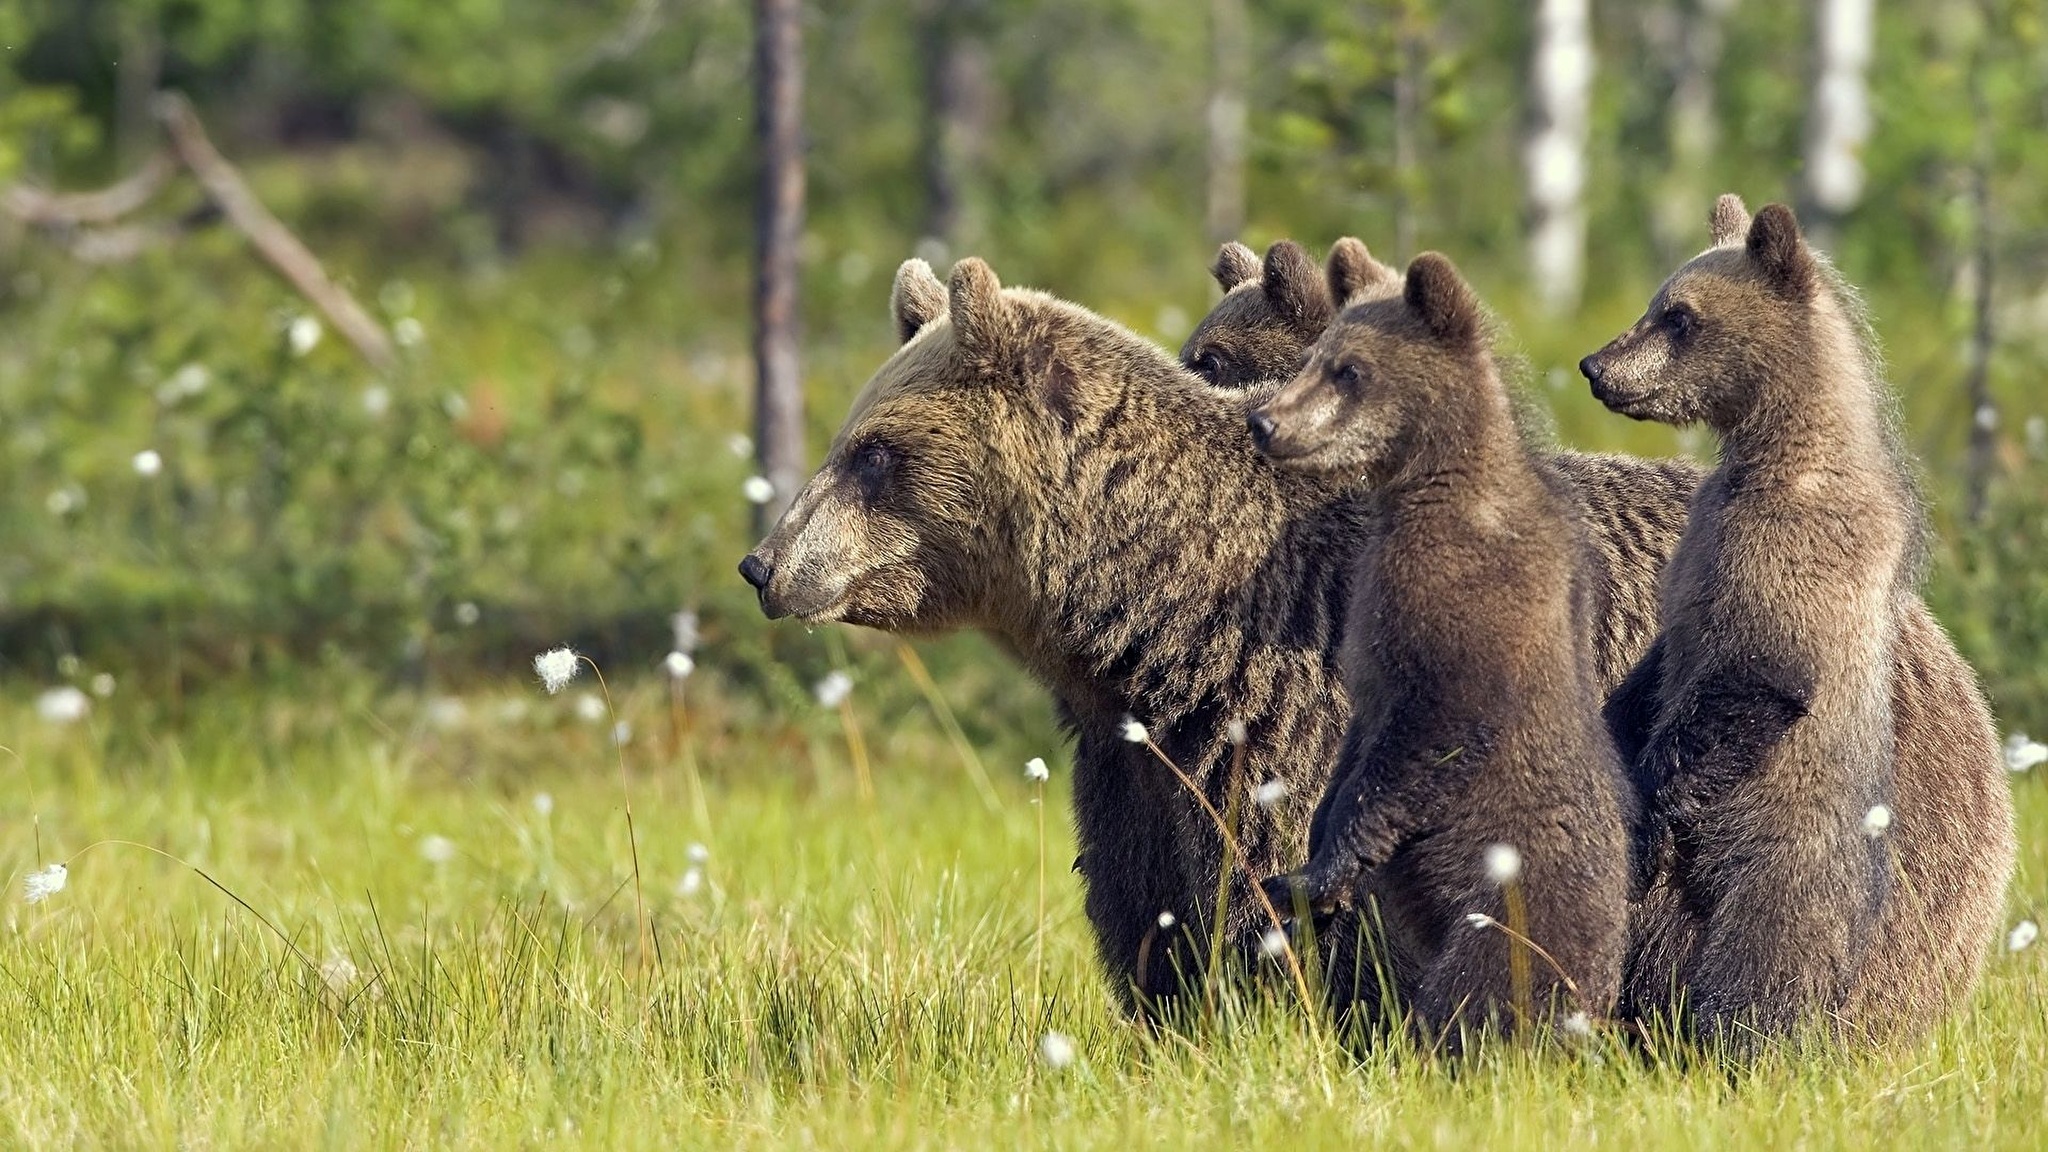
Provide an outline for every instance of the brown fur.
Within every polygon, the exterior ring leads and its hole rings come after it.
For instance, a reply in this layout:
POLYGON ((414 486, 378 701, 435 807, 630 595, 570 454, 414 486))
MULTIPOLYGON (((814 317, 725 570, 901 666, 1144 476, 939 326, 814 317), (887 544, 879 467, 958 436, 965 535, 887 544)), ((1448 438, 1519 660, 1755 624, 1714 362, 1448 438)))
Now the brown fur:
MULTIPOLYGON (((953 270, 946 313, 926 319, 863 389, 819 470, 743 567, 768 613, 914 633, 969 628, 990 633, 1052 691, 1077 737, 1074 793, 1087 907, 1102 958, 1119 990, 1143 1002, 1169 996, 1202 967, 1225 851, 1213 823, 1149 749, 1120 738, 1122 717, 1134 715, 1219 810, 1239 809, 1250 872, 1231 867, 1228 936, 1246 948, 1265 930, 1249 884, 1302 857, 1310 807, 1323 790, 1348 713, 1336 664, 1349 557, 1365 532, 1363 501, 1324 479, 1280 470, 1254 452, 1244 433, 1245 412, 1260 396, 1211 389, 1148 343, 1088 311, 1036 292, 1000 288, 986 264, 967 259, 953 270), (1270 779, 1286 784, 1286 799, 1269 810, 1252 803, 1253 790, 1270 779), (1240 769, 1233 774, 1232 724, 1249 733, 1240 769), (1178 921, 1168 933, 1156 925, 1163 910, 1178 921)), ((930 299, 931 270, 912 260, 899 273, 898 300, 930 299)))
POLYGON ((1302 372, 1264 407, 1266 450, 1288 468, 1366 478, 1376 530, 1355 561, 1344 668, 1354 711, 1340 764, 1316 817, 1307 867, 1268 884, 1276 898, 1328 911, 1365 889, 1378 904, 1402 992, 1426 1030, 1456 1042, 1461 1025, 1514 1023, 1509 937, 1467 922, 1473 912, 1509 921, 1551 957, 1534 963, 1529 1005, 1541 1012, 1610 1010, 1620 981, 1634 792, 1603 721, 1592 639, 1592 565, 1568 486, 1525 447, 1487 347, 1480 308, 1448 259, 1426 253, 1409 268, 1404 295, 1352 306, 1322 335, 1302 372), (1493 844, 1513 845, 1523 860, 1512 917, 1503 890, 1485 876, 1484 853, 1493 844))
POLYGON ((1674 273, 1633 328, 1581 364, 1607 406, 1638 419, 1707 424, 1722 436, 1723 460, 1695 497, 1686 534, 1664 577, 1660 638, 1609 703, 1610 720, 1650 799, 1646 863, 1653 874, 1627 990, 1635 1011, 1670 1010, 1679 989, 1700 1032, 1742 1045, 1816 1021, 1877 1033, 1935 1018, 1971 986, 1987 940, 1995 933, 2013 853, 2010 804, 1987 712, 1971 676, 1917 596, 1920 511, 1908 468, 1886 419, 1890 404, 1853 296, 1803 240, 1789 210, 1771 205, 1747 225, 1739 201, 1723 197, 1711 220, 1718 244, 1674 273), (1892 830, 1874 839, 1861 830, 1863 815, 1880 802, 1894 811, 1892 830))
POLYGON ((1336 310, 1323 273, 1299 244, 1284 239, 1270 247, 1256 276, 1247 275, 1244 260, 1250 251, 1240 244, 1225 244, 1212 270, 1226 294, 1189 336, 1179 356, 1182 364, 1198 376, 1218 387, 1241 388, 1254 382, 1285 380, 1299 367, 1301 353, 1326 327, 1336 310))

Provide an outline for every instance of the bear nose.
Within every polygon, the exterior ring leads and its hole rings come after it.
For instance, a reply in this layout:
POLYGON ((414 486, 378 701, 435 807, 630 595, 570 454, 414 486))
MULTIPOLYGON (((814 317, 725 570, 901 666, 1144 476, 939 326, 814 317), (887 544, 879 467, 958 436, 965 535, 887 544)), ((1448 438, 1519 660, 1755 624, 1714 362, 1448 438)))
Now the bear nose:
POLYGON ((773 574, 771 566, 753 554, 749 554, 739 563, 739 573, 755 590, 765 590, 773 574))
POLYGON ((1605 367, 1595 354, 1583 357, 1578 366, 1580 371, 1590 383, 1598 384, 1605 367))
POLYGON ((1276 429, 1275 421, 1264 410, 1254 410, 1247 415, 1246 422, 1255 446, 1262 450, 1269 446, 1276 429))

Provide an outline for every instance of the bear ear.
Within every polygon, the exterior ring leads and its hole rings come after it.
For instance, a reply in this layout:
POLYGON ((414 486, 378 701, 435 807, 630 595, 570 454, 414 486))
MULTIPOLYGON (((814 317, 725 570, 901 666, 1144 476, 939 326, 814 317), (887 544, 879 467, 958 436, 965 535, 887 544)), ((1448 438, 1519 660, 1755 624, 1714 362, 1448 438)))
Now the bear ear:
POLYGON ((1219 287, 1226 293, 1259 275, 1260 265, 1257 255, 1247 246, 1237 241, 1230 241, 1220 247, 1210 270, 1219 287))
POLYGON ((1769 204, 1759 211, 1750 226, 1746 243, 1747 253, 1772 289, 1784 298, 1802 301, 1812 298, 1816 274, 1815 259, 1804 240, 1792 210, 1782 204, 1769 204))
POLYGON ((1326 263, 1326 280, 1329 293, 1336 308, 1343 308, 1361 297, 1380 299, 1397 294, 1401 286, 1401 274, 1373 257, 1364 242, 1352 237, 1341 237, 1331 248, 1326 263))
POLYGON ((1264 260, 1262 281, 1265 294, 1282 316, 1297 327, 1318 327, 1327 323, 1334 311, 1325 279, 1304 248, 1292 240, 1282 240, 1269 247, 1264 260))
POLYGON ((1733 193, 1726 193, 1717 198, 1709 217, 1711 243, 1716 248, 1740 245, 1750 229, 1751 221, 1750 215, 1741 197, 1733 193))
POLYGON ((1478 300, 1450 260, 1438 252, 1425 252, 1408 266, 1404 293, 1406 301, 1420 316, 1432 334, 1442 343, 1455 346, 1466 346, 1476 342, 1482 326, 1478 300))
POLYGON ((991 267, 980 258, 968 257, 957 262, 951 272, 948 286, 949 308, 956 335, 963 346, 986 351, 1002 347, 1010 328, 1009 303, 1003 298, 1001 285, 991 267))
POLYGON ((906 343, 927 325, 947 310, 947 288, 936 276, 928 263, 920 258, 910 258, 899 266, 891 293, 890 308, 900 342, 906 343))

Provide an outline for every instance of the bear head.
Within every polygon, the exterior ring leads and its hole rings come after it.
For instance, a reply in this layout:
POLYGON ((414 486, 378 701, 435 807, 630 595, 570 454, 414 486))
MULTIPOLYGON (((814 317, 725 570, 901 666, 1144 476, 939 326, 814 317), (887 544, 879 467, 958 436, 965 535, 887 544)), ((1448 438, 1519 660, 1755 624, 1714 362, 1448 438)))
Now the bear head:
MULTIPOLYGON (((1282 467, 1304 471, 1362 476, 1371 485, 1390 479, 1417 448, 1417 431, 1477 373, 1490 371, 1487 326, 1482 305, 1446 256, 1425 252, 1411 264, 1395 295, 1376 291, 1352 294, 1353 301, 1312 346, 1299 373, 1247 420, 1258 449, 1282 467)), ((1344 290, 1332 268, 1332 292, 1344 290)))
POLYGON ((1813 306, 1821 295, 1826 272, 1822 259, 1809 248, 1790 209, 1777 203, 1765 207, 1752 219, 1737 196, 1720 196, 1709 218, 1713 245, 1678 269, 1660 288, 1637 324, 1579 363, 1597 399, 1614 411, 1632 418, 1678 424, 1704 423, 1721 433, 1733 429, 1754 408, 1760 388, 1811 345, 1813 306))

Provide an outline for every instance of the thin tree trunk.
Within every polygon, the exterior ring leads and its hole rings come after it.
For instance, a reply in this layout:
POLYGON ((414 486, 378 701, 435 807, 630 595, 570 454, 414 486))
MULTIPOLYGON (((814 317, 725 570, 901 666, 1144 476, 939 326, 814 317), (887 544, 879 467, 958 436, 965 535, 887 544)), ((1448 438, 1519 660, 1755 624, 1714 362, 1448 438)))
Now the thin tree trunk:
POLYGON ((756 450, 761 474, 772 484, 771 498, 757 506, 756 528, 763 531, 785 510, 804 480, 804 424, 799 355, 799 248, 804 216, 804 180, 801 108, 802 74, 799 0, 756 0, 757 140, 762 168, 758 195, 755 351, 757 378, 755 402, 756 450))
POLYGON ((936 0, 924 22, 923 52, 926 62, 927 123, 924 156, 926 215, 924 233, 954 251, 974 234, 971 189, 981 156, 989 103, 987 50, 978 33, 984 0, 936 0))
POLYGON ((1966 387, 1971 414, 1966 483, 1966 515, 1971 523, 1981 523, 1987 510, 1989 489, 1995 462, 1995 435, 2000 416, 1989 386, 1990 364, 1995 345, 1993 297, 1994 267, 1994 242, 1990 187, 1992 125, 1982 79, 1986 46, 1981 42, 1970 63, 1969 92, 1975 138, 1970 180, 1973 214, 1972 301, 1974 320, 1969 349, 1966 387))
POLYGON ((1860 155, 1872 128, 1866 74, 1874 50, 1875 0, 1819 0, 1815 10, 1815 72, 1808 113, 1803 201, 1806 230, 1819 246, 1829 247, 1842 217, 1861 200, 1865 175, 1860 155))
POLYGON ((1594 66, 1589 23, 1589 0, 1538 0, 1531 77, 1531 129, 1524 153, 1530 213, 1529 266, 1541 307, 1552 315, 1566 313, 1578 303, 1583 283, 1586 227, 1582 197, 1586 179, 1591 83, 1594 66))
POLYGON ((1663 184, 1656 224, 1661 264, 1672 264, 1681 253, 1698 250, 1703 220, 1716 190, 1703 185, 1701 177, 1712 169, 1720 130, 1715 105, 1716 79, 1722 55, 1724 22, 1739 0, 1680 0, 1677 24, 1678 41, 1673 88, 1665 120, 1670 162, 1663 184))
POLYGON ((1206 224, 1210 242, 1216 244, 1238 239, 1246 217, 1245 150, 1247 123, 1246 72, 1250 47, 1247 41, 1247 23, 1244 0, 1210 0, 1210 87, 1206 112, 1208 142, 1206 224))
POLYGON ((139 163, 159 148, 159 140, 151 109, 151 100, 159 87, 162 69, 162 40, 159 28, 160 17, 152 6, 119 16, 120 55, 116 63, 116 159, 123 167, 139 163))

